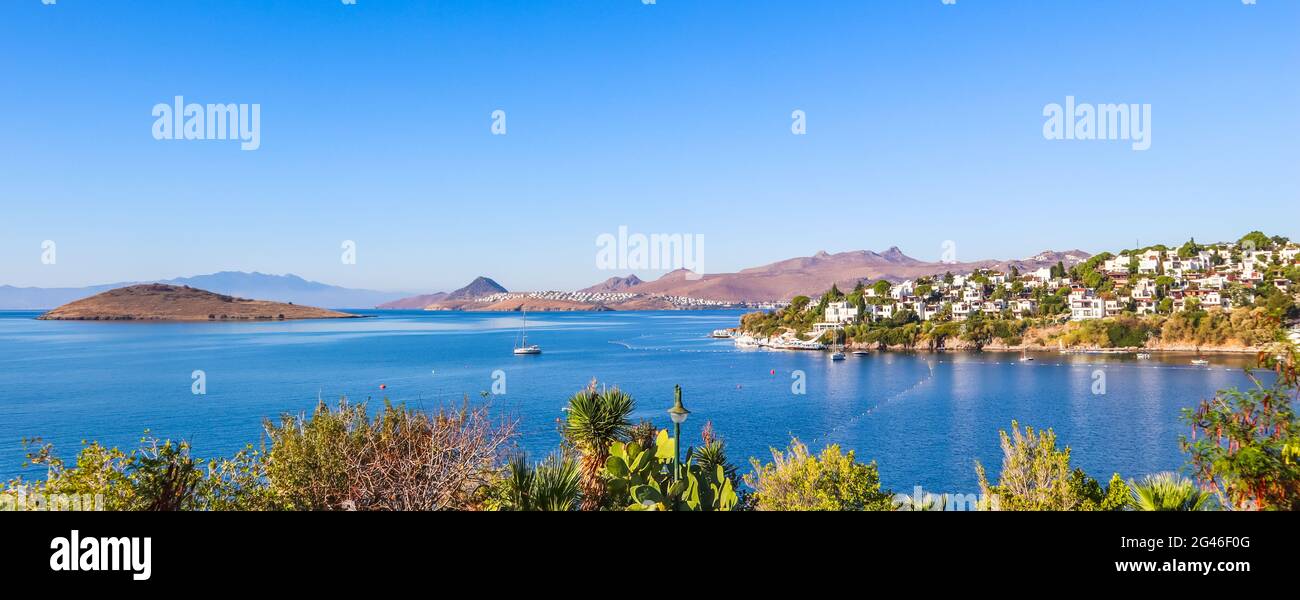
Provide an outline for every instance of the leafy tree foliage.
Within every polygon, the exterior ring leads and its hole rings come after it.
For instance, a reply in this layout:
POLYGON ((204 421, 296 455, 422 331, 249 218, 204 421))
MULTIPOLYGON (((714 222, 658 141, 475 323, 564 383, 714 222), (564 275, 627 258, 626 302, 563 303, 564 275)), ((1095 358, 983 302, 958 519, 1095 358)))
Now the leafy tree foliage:
POLYGON ((1117 475, 1112 478, 1110 488, 1104 488, 1081 470, 1070 468, 1070 447, 1058 451, 1056 444, 1056 434, 1051 430, 1037 431, 1028 426, 1022 432, 1017 422, 1013 421, 1011 435, 1004 431, 999 432, 1003 454, 1002 469, 997 485, 993 485, 988 481, 984 467, 977 461, 976 468, 982 495, 986 500, 986 509, 1021 511, 1117 510, 1126 503, 1121 499, 1127 494, 1127 489, 1117 475))
POLYGON ((771 449, 773 461, 764 465, 751 457, 752 473, 744 478, 753 491, 755 510, 776 511, 842 511, 893 510, 893 494, 881 489, 878 470, 874 462, 864 464, 856 461, 854 450, 844 454, 838 445, 828 445, 819 456, 811 455, 806 445, 794 438, 786 450, 771 449))
POLYGON ((1220 390, 1213 399, 1203 401, 1196 408, 1183 410, 1183 420, 1191 425, 1191 436, 1182 438, 1182 446, 1190 455, 1190 462, 1198 481, 1216 494, 1222 504, 1240 510, 1300 510, 1300 460, 1296 460, 1300 442, 1300 426, 1294 409, 1300 394, 1297 379, 1295 347, 1290 345, 1260 354, 1261 366, 1273 371, 1273 381, 1269 384, 1254 374, 1249 374, 1253 387, 1245 390, 1232 389, 1220 390))

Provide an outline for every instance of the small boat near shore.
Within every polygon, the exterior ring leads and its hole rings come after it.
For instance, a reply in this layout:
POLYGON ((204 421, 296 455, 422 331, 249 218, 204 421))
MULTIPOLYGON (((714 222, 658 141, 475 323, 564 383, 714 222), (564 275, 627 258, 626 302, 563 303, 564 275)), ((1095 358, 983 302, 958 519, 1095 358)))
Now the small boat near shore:
POLYGON ((851 353, 856 356, 869 356, 870 352, 866 350, 855 350, 851 353))
POLYGON ((733 337, 733 331, 729 329, 718 329, 711 332, 710 334, 710 338, 729 339, 733 337))

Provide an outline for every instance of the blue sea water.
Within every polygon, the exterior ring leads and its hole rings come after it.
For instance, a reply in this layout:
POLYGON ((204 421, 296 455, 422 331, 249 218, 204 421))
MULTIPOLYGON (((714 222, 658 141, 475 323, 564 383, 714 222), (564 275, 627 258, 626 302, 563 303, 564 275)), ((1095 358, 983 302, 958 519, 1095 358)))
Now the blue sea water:
POLYGON ((1073 447, 1072 461, 1103 481, 1115 471, 1126 477, 1179 468, 1186 462, 1177 441, 1188 429, 1178 421, 1179 411, 1228 386, 1244 386, 1246 357, 1211 358, 1211 367, 1192 367, 1187 356, 1137 360, 1131 357, 1043 354, 1028 364, 1007 353, 880 353, 834 362, 824 353, 735 349, 730 341, 707 338, 709 331, 737 324, 739 311, 556 313, 533 314, 528 319, 529 340, 545 348, 541 356, 513 356, 520 314, 371 310, 367 319, 242 323, 134 323, 36 321, 34 312, 0 312, 0 479, 43 474, 23 468, 22 438, 39 436, 70 457, 85 439, 129 447, 148 429, 156 436, 190 439, 198 456, 228 455, 260 439, 263 419, 287 412, 311 411, 318 398, 403 402, 427 409, 480 397, 492 389, 494 370, 505 373, 505 394, 490 397, 494 412, 519 420, 520 449, 539 459, 558 446, 557 422, 568 397, 593 379, 628 390, 637 400, 635 419, 646 418, 665 428, 674 384, 681 384, 690 415, 682 434, 694 443, 706 421, 726 440, 732 460, 770 459, 769 447, 783 447, 794 435, 815 448, 834 442, 856 451, 860 460, 877 460, 885 486, 909 493, 917 484, 932 492, 976 492, 975 460, 982 461, 993 475, 1000 469, 999 431, 1016 419, 1023 425, 1055 429, 1060 443, 1073 447), (206 373, 206 395, 193 395, 191 374, 198 369, 206 373), (1093 394, 1099 371, 1105 379, 1105 394, 1093 394), (807 393, 792 392, 801 370, 807 393))

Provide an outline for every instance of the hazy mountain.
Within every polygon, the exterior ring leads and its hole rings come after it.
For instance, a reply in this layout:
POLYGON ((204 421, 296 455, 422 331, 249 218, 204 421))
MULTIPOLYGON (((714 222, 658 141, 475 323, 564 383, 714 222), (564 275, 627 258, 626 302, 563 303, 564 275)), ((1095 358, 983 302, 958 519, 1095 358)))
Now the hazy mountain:
POLYGON ((1047 251, 1025 259, 1004 261, 992 260, 950 263, 921 261, 907 256, 894 246, 882 253, 864 250, 830 254, 823 251, 812 256, 793 258, 757 267, 747 268, 735 273, 707 274, 697 279, 688 279, 686 270, 673 271, 656 280, 638 285, 635 290, 640 293, 678 295, 726 301, 764 301, 787 300, 799 294, 812 295, 823 293, 833 282, 846 292, 860 281, 869 282, 884 279, 895 282, 927 275, 938 275, 950 271, 957 275, 979 269, 1007 270, 1012 266, 1026 272, 1063 262, 1067 268, 1089 258, 1088 253, 1077 250, 1063 252, 1047 251))
POLYGON ((204 275, 156 281, 120 283, 74 288, 18 288, 10 286, 0 286, 0 309, 23 310, 48 309, 109 290, 137 283, 159 283, 175 285, 186 285, 220 294, 246 298, 334 308, 368 308, 409 295, 408 293, 345 288, 306 280, 294 275, 275 275, 228 271, 204 275))
POLYGON ((612 277, 598 284, 579 290, 581 292, 593 293, 610 292, 623 292, 628 290, 643 283, 643 281, 634 274, 631 274, 626 277, 612 277))
POLYGON ((70 302, 129 284, 124 283, 74 288, 55 288, 17 287, 6 285, 0 286, 0 310, 45 310, 66 304, 70 302))
POLYGON ((412 296, 377 305, 376 308, 383 309, 402 309, 417 310, 422 309, 429 305, 447 298, 447 292, 437 292, 437 293, 412 296))
POLYGON ((479 276, 467 285, 452 292, 446 295, 444 299, 448 301, 465 300, 469 300, 497 293, 504 293, 508 291, 496 282, 489 278, 483 276, 479 276))

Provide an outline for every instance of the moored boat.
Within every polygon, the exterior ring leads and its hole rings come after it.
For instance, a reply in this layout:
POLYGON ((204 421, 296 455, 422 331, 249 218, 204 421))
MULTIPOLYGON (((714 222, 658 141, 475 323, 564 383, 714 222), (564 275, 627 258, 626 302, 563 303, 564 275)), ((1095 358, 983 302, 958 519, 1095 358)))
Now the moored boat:
POLYGON ((513 350, 513 354, 518 355, 537 355, 542 353, 541 347, 536 344, 528 344, 526 336, 526 309, 523 313, 523 325, 521 331, 521 337, 520 341, 513 350))

